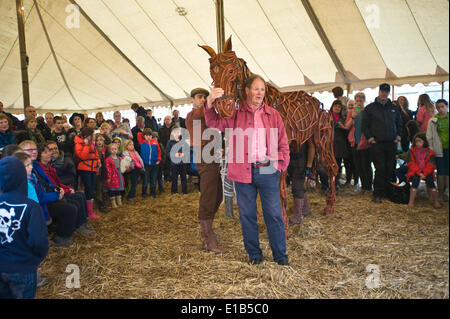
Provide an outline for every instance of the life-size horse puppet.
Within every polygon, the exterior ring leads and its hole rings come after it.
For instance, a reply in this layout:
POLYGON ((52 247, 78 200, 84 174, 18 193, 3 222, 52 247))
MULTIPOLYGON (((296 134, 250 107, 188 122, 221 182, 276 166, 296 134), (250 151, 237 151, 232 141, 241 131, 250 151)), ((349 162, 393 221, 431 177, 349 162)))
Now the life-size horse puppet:
MULTIPOLYGON (((303 91, 281 92, 268 82, 266 86, 265 103, 278 111, 284 123, 290 146, 296 144, 294 149, 299 150, 301 145, 306 142, 312 143, 315 148, 319 160, 326 171, 330 182, 330 187, 326 199, 325 215, 332 214, 334 210, 335 196, 335 178, 338 168, 334 155, 333 146, 334 130, 332 116, 320 107, 320 101, 303 91)), ((225 118, 232 116, 237 108, 245 101, 244 90, 246 79, 252 74, 243 59, 237 57, 232 48, 231 37, 226 41, 224 53, 217 53, 209 46, 201 46, 210 56, 210 71, 214 86, 222 88, 225 92, 223 96, 215 100, 213 105, 220 117, 225 118)), ((280 193, 283 218, 286 228, 288 224, 286 209, 287 188, 286 183, 287 172, 282 172, 280 179, 280 193)))

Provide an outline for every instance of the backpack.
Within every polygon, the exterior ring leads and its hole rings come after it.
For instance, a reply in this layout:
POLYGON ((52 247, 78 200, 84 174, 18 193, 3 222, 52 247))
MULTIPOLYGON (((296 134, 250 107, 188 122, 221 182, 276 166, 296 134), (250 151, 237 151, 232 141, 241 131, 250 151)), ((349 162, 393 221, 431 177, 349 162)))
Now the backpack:
POLYGON ((388 194, 388 197, 390 201, 398 204, 407 204, 409 203, 410 191, 410 184, 408 183, 403 182, 399 184, 397 183, 390 183, 390 190, 388 194))

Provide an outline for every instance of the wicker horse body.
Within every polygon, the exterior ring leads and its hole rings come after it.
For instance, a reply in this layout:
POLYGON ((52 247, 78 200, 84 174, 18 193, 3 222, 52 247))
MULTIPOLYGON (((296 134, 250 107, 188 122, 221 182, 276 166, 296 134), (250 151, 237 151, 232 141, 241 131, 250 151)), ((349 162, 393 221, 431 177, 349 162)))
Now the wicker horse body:
MULTIPOLYGON (((321 162, 329 177, 330 185, 326 200, 325 215, 333 213, 335 200, 335 178, 338 169, 333 150, 333 138, 334 130, 331 115, 326 111, 320 108, 320 101, 303 91, 281 92, 268 82, 266 86, 265 103, 278 111, 283 120, 290 146, 294 145, 294 149, 299 150, 301 145, 308 141, 315 145, 317 159, 321 162)), ((231 49, 231 37, 225 43, 225 52, 217 54, 210 46, 201 46, 210 56, 210 70, 215 86, 224 89, 225 93, 221 98, 215 99, 214 106, 220 117, 225 118, 230 117, 245 99, 243 94, 245 81, 251 74, 244 60, 237 57, 231 49)), ((283 218, 287 227, 288 221, 285 206, 287 196, 286 181, 286 172, 282 172, 280 184, 283 218)))

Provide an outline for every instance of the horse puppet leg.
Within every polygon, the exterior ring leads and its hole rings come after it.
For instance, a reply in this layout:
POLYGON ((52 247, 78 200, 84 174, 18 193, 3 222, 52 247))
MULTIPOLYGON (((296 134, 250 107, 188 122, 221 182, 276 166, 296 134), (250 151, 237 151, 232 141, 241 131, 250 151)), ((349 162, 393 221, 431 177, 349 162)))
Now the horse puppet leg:
POLYGON ((287 226, 288 228, 289 221, 286 208, 287 204, 287 188, 286 184, 287 170, 286 170, 280 174, 280 199, 282 218, 284 223, 286 240, 288 239, 287 226))
POLYGON ((333 127, 331 124, 332 120, 328 113, 323 112, 321 116, 319 121, 320 139, 318 144, 320 161, 322 165, 326 171, 329 179, 329 188, 326 199, 326 206, 324 211, 324 215, 331 215, 334 211, 334 207, 336 198, 335 183, 336 178, 338 171, 338 166, 335 159, 333 147, 334 131, 333 127))

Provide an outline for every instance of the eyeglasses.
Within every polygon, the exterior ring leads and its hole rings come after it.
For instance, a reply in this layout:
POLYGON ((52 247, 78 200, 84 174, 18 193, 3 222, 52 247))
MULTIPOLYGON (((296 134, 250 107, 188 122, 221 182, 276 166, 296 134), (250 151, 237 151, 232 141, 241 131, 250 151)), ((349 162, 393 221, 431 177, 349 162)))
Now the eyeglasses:
POLYGON ((36 152, 39 150, 37 148, 33 148, 31 149, 23 149, 23 151, 28 152, 36 152))

